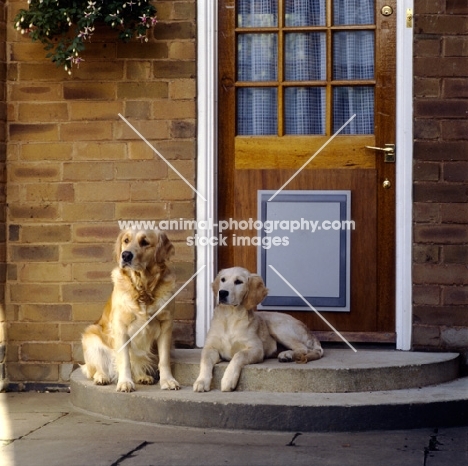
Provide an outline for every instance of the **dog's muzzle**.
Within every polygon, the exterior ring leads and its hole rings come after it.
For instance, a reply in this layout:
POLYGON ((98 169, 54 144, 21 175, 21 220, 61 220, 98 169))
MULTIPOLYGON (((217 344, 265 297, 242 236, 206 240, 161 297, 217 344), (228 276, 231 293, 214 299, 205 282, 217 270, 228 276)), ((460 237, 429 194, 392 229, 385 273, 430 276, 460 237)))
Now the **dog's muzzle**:
POLYGON ((227 300, 229 293, 229 291, 225 290, 220 290, 218 294, 219 300, 220 303, 227 304, 227 300))
POLYGON ((130 265, 133 259, 133 256, 132 252, 128 251, 123 251, 121 255, 122 265, 130 265))

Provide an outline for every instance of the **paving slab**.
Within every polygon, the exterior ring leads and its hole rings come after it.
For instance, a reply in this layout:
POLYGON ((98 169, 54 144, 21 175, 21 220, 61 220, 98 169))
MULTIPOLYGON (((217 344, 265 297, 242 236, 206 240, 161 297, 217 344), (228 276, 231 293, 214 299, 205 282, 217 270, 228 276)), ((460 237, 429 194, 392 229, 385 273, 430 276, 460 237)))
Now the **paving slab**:
POLYGON ((316 464, 332 466, 466 466, 468 462, 468 426, 456 428, 443 428, 435 426, 430 428, 410 430, 326 433, 288 432, 240 431, 163 426, 138 422, 121 421, 103 416, 91 415, 74 409, 70 402, 71 395, 59 393, 0 393, 1 418, 2 424, 18 422, 14 417, 8 417, 11 412, 25 416, 43 414, 61 414, 61 416, 0 447, 0 466, 64 466, 100 465, 125 466, 186 466, 218 466, 222 465, 239 466, 293 465, 308 466, 316 464))
POLYGON ((0 426, 0 443, 6 444, 15 439, 23 437, 58 419, 70 410, 69 401, 69 396, 64 397, 65 393, 54 398, 46 397, 41 397, 41 402, 38 404, 38 398, 33 396, 26 397, 20 393, 0 393, 0 419, 4 419, 0 426), (67 404, 61 405, 60 400, 67 400, 67 404))

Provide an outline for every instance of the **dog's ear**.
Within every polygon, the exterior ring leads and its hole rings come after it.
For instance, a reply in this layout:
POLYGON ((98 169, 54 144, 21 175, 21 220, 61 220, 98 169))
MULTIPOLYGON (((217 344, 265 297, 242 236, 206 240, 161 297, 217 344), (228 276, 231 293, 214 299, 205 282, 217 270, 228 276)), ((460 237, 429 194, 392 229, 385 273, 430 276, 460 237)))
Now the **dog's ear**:
POLYGON ((216 277, 212 284, 212 289, 214 293, 215 299, 216 301, 218 297, 218 295, 220 285, 221 271, 216 277))
POLYGON ((261 276, 256 274, 250 274, 248 281, 248 290, 246 295, 242 303, 247 310, 253 309, 256 306, 261 303, 268 293, 268 290, 265 286, 263 280, 261 276))
POLYGON ((164 232, 160 231, 158 233, 158 240, 155 254, 155 258, 157 263, 162 263, 170 259, 175 253, 175 249, 173 245, 164 232))
POLYGON ((125 232, 123 229, 119 234, 116 240, 114 247, 113 257, 115 262, 120 263, 121 249, 122 238, 125 233, 125 232))

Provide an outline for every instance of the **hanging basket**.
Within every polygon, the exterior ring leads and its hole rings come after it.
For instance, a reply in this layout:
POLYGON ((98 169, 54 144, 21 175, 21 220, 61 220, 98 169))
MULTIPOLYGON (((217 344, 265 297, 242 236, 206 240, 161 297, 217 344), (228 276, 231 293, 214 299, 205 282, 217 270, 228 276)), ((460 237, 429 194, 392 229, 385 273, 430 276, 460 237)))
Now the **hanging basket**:
POLYGON ((84 61, 81 55, 86 45, 91 39, 95 30, 96 24, 104 24, 117 32, 117 39, 127 43, 134 38, 143 42, 148 42, 148 31, 156 25, 156 8, 147 0, 28 0, 29 8, 20 10, 14 18, 15 28, 23 34, 28 34, 33 42, 38 41, 44 44, 47 57, 58 66, 62 66, 71 75, 73 66, 78 66, 84 61))

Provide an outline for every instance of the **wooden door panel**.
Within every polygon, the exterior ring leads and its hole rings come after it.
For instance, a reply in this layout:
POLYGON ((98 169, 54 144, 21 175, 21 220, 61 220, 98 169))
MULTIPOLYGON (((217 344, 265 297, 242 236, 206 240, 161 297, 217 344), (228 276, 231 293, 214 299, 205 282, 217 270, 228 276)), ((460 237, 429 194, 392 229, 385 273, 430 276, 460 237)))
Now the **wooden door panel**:
POLYGON ((347 168, 351 169, 362 168, 375 168, 376 160, 374 152, 365 146, 375 146, 375 135, 361 135, 359 136, 337 136, 331 146, 326 146, 320 150, 328 141, 330 137, 302 137, 298 136, 268 137, 235 137, 235 169, 280 169, 300 169, 317 151, 321 151, 311 160, 309 168, 320 169, 347 168))
MULTIPOLYGON (((353 286, 351 288, 351 313, 322 312, 329 322, 346 332, 357 331, 363 332, 392 331, 393 327, 380 328, 377 310, 377 302, 376 237, 375 226, 377 211, 376 203, 365 202, 369 199, 375 199, 376 183, 376 172, 371 170, 343 170, 339 172, 328 170, 304 170, 288 185, 287 189, 351 189, 352 216, 357 228, 351 232, 351 274, 353 286)), ((275 189, 285 183, 295 171, 289 170, 236 170, 233 210, 226 218, 240 219, 257 218, 257 189, 275 189)), ((253 246, 236 246, 229 249, 221 248, 220 258, 224 266, 239 264, 253 271, 257 270, 257 248, 253 246)), ((299 318, 311 328, 326 331, 330 329, 311 311, 291 311, 290 314, 299 318)), ((256 234, 255 230, 225 232, 229 237, 228 243, 232 243, 231 239, 233 234, 252 237, 256 234)), ((322 264, 310 264, 310 267, 315 269, 322 264)), ((287 275, 287 270, 280 273, 287 275)))

